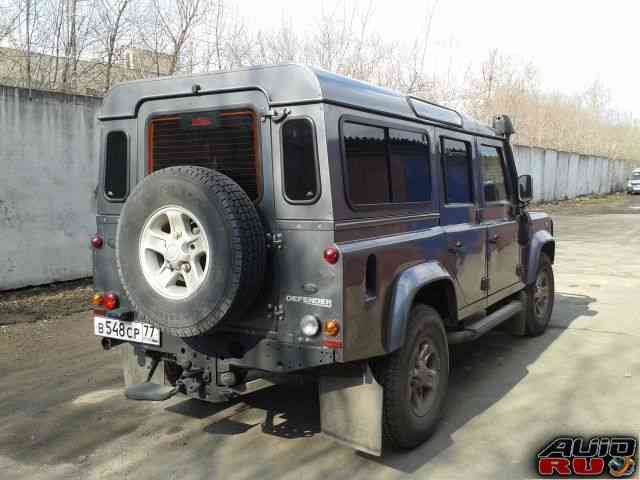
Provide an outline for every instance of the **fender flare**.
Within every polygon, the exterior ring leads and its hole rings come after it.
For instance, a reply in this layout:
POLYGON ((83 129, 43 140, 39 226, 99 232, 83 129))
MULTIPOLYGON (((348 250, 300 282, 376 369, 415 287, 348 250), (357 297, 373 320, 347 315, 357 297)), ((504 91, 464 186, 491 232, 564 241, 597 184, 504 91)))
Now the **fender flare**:
POLYGON ((430 261, 410 267, 400 273, 394 284, 385 327, 384 346, 386 352, 390 353, 400 348, 404 344, 408 319, 416 294, 424 287, 434 282, 444 280, 450 282, 455 296, 455 282, 447 270, 438 261, 430 261))
POLYGON ((526 276, 526 284, 529 285, 534 282, 541 253, 545 245, 551 244, 555 247, 555 238, 546 230, 540 230, 535 232, 531 240, 528 254, 526 276))

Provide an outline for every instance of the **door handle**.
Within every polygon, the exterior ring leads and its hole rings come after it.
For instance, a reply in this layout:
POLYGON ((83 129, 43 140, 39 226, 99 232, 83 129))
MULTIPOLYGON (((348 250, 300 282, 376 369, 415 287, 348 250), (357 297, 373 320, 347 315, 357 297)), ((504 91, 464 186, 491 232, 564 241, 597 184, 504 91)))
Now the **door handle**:
POLYGON ((488 242, 492 244, 497 244, 500 238, 500 236, 499 234, 495 234, 489 238, 488 242))
POLYGON ((463 242, 459 241, 456 241, 454 246, 449 247, 448 250, 451 253, 458 254, 459 252, 460 254, 463 249, 463 242))

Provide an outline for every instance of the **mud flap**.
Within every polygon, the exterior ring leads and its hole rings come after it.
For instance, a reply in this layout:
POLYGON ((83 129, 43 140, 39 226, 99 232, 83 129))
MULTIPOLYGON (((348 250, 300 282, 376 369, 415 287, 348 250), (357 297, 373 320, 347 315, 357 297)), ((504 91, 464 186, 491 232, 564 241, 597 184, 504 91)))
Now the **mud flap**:
MULTIPOLYGON (((152 359, 144 355, 137 355, 134 346, 126 342, 117 347, 121 350, 122 365, 125 383, 125 387, 146 382, 152 365, 152 359)), ((164 362, 160 361, 150 381, 160 385, 169 384, 165 381, 164 366, 164 362)))
POLYGON ((321 422, 322 433, 336 441, 358 450, 377 456, 381 456, 382 440, 382 413, 383 389, 375 379, 367 363, 361 363, 348 367, 335 376, 324 376, 320 378, 319 387, 321 422))

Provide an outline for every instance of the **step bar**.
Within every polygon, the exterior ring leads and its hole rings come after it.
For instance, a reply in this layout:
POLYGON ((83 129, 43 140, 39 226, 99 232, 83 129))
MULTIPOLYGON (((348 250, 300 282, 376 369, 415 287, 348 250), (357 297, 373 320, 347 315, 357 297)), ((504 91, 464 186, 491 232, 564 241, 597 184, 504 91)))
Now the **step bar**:
POLYGON ((522 301, 516 300, 507 304, 494 312, 471 324, 466 326, 463 330, 448 332, 447 336, 449 344, 458 344, 473 341, 494 328, 522 311, 524 306, 522 301))

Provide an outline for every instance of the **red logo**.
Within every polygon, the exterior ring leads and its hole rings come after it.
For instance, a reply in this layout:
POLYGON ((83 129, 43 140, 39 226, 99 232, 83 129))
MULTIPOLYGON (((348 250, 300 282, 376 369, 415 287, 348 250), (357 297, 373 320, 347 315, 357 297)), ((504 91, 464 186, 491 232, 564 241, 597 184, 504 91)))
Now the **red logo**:
POLYGON ((630 436, 598 436, 587 440, 581 437, 564 436, 556 438, 543 447, 537 455, 537 470, 539 475, 545 477, 594 477, 608 475, 613 478, 620 478, 629 477, 635 473, 637 466, 637 439, 630 436))

